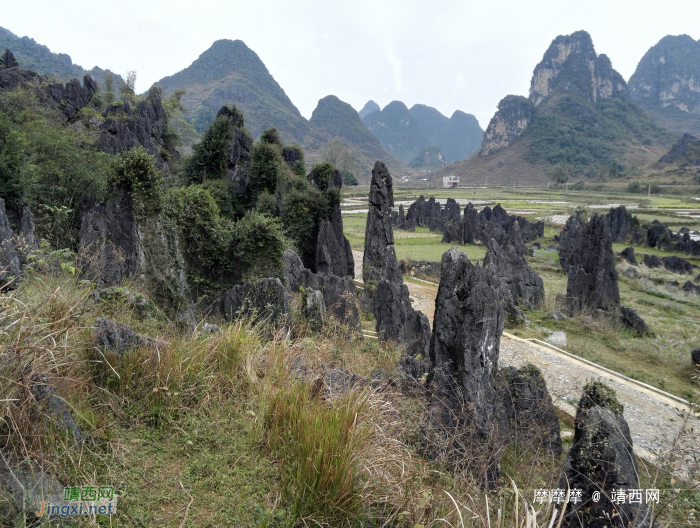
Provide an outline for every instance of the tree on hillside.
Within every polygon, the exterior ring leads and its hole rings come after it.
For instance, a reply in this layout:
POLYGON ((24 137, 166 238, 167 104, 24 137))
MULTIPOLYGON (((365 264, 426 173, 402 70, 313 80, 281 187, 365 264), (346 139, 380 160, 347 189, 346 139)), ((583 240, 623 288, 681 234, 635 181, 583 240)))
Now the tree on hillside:
POLYGON ((550 172, 550 177, 554 183, 561 184, 568 182, 569 178, 568 168, 564 165, 558 164, 553 168, 551 174, 550 172))
POLYGON ((352 151, 348 149, 339 137, 334 137, 321 148, 321 155, 323 160, 330 163, 340 170, 344 170, 352 172, 354 167, 354 156, 352 151))
POLYGON ((126 75, 126 80, 124 84, 120 87, 120 94, 122 100, 126 100, 133 101, 135 97, 135 84, 137 72, 133 70, 129 70, 126 75))
POLYGON ((105 103, 109 104, 113 103, 115 99, 114 88, 114 75, 111 71, 107 71, 104 76, 105 90, 105 103))

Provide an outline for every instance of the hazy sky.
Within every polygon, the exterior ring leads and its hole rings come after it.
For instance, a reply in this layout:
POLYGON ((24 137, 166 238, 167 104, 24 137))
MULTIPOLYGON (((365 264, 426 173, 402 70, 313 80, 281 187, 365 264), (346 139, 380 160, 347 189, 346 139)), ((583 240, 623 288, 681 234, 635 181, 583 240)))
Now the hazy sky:
POLYGON ((626 80, 630 77, 642 55, 664 35, 685 33, 700 39, 700 0, 430 0, 270 0, 262 1, 99 0, 0 0, 1 25, 19 36, 30 36, 53 51, 70 54, 74 62, 88 69, 96 65, 123 74, 128 70, 137 70, 137 92, 145 91, 151 84, 188 66, 217 39, 241 39, 256 53, 304 116, 309 118, 319 99, 332 93, 359 110, 370 98, 382 106, 399 99, 410 107, 417 102, 433 106, 449 117, 456 108, 475 115, 485 129, 501 98, 509 93, 527 95, 532 71, 553 38, 585 28, 591 35, 598 53, 606 53, 626 80))

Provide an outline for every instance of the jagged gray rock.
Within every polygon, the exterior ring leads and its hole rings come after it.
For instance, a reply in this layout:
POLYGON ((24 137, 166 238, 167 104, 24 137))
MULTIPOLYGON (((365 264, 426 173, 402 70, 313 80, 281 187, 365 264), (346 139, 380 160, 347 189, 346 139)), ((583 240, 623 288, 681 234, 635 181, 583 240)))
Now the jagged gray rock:
POLYGON ((297 292, 302 288, 307 289, 311 288, 321 291, 327 314, 331 315, 352 328, 359 331, 361 329, 358 309, 355 302, 355 285, 353 279, 326 274, 316 274, 304 267, 300 257, 293 250, 286 250, 283 254, 284 270, 287 287, 292 291, 297 292))
POLYGON ((244 130, 244 115, 233 105, 230 107, 224 105, 217 113, 217 118, 224 116, 231 120, 232 128, 231 147, 229 153, 229 157, 227 170, 225 178, 234 185, 234 191, 238 194, 244 194, 247 189, 249 181, 248 166, 253 146, 253 140, 249 134, 244 130))
POLYGON ((629 264, 636 266, 638 265, 638 262, 636 258, 634 248, 632 247, 626 247, 621 253, 621 257, 629 262, 629 264))
POLYGON ((693 267, 691 263, 687 260, 677 256, 669 256, 667 257, 662 257, 661 260, 665 269, 670 272, 682 274, 693 274, 693 267))
POLYGON ((700 295, 700 285, 695 285, 690 281, 686 281, 686 282, 683 286, 682 290, 688 293, 694 293, 692 294, 700 295))
MULTIPOLYGON (((27 464, 11 463, 15 467, 11 467, 3 460, 0 464, 0 494, 3 499, 0 503, 0 517, 5 520, 26 518, 31 523, 42 521, 48 521, 54 523, 65 522, 71 518, 62 518, 58 515, 50 515, 46 517, 37 518, 35 512, 42 512, 42 502, 58 505, 62 504, 65 485, 54 475, 45 471, 35 463, 31 463, 28 470, 27 464)), ((13 526, 24 526, 22 522, 13 526)))
POLYGON ((628 214, 624 205, 620 205, 619 207, 610 209, 606 216, 606 224, 610 230, 613 242, 618 243, 623 243, 630 237, 631 231, 631 226, 630 215, 628 214))
POLYGON ((411 306, 407 287, 403 283, 403 279, 395 254, 393 232, 391 222, 391 212, 393 205, 393 183, 389 171, 382 162, 377 161, 373 170, 365 237, 365 249, 363 261, 363 279, 365 286, 362 293, 364 306, 370 307, 375 317, 377 333, 382 340, 400 341, 407 345, 408 355, 427 355, 430 331, 427 317, 421 312, 415 311, 411 306))
POLYGON ((477 476, 486 487, 492 486, 500 476, 499 458, 489 448, 495 436, 494 424, 497 411, 496 392, 493 384, 492 375, 497 365, 504 322, 504 313, 500 302, 499 283, 484 266, 472 264, 465 254, 453 248, 443 254, 441 265, 442 275, 438 291, 430 351, 432 369, 428 379, 430 398, 427 417, 430 427, 450 436, 452 452, 457 459, 468 452, 483 459, 483 474, 477 476))
POLYGON ((662 267, 662 262, 660 258, 655 255, 651 255, 645 254, 642 260, 642 264, 643 264, 648 268, 653 269, 662 267))
POLYGON ((691 351, 691 360, 694 365, 700 365, 700 348, 697 348, 691 351))
POLYGON ((478 238, 479 217, 479 213, 470 201, 464 209, 462 227, 463 231, 462 238, 464 244, 474 244, 478 238))
POLYGON ((40 243, 34 233, 35 229, 35 225, 34 218, 29 205, 23 205, 20 212, 18 235, 20 241, 21 251, 25 256, 33 250, 39 249, 40 243))
POLYGON ((107 352, 115 352, 118 357, 130 349, 143 347, 154 348, 158 345, 158 342, 148 337, 137 334, 131 326, 111 320, 107 318, 98 318, 93 326, 94 330, 95 346, 102 351, 103 354, 107 352))
POLYGON ((499 412, 499 435, 504 442, 530 445, 535 444, 546 446, 554 455, 559 455, 562 451, 562 444, 559 421, 556 413, 542 373, 537 367, 531 364, 527 364, 521 368, 509 367, 498 371, 496 378, 496 384, 498 392, 499 412))
POLYGON ((78 267, 86 278, 100 285, 114 285, 132 277, 142 283, 152 298, 162 300, 160 307, 175 315, 177 319, 190 325, 194 324, 194 315, 191 305, 189 289, 185 275, 184 264, 175 227, 159 215, 136 217, 132 197, 125 191, 117 187, 108 201, 97 205, 84 215, 81 223, 80 240, 78 255, 78 267))
MULTIPOLYGON (((540 276, 529 266, 525 257, 521 254, 510 244, 503 248, 494 239, 490 239, 487 245, 488 249, 484 261, 484 265, 494 276, 499 277, 504 288, 509 290, 515 305, 521 305, 530 310, 537 310, 543 305, 545 296, 544 285, 540 276)), ((519 225, 515 224, 513 232, 517 231, 519 225)))
POLYGON ((586 385, 576 412, 574 442, 567 456, 557 488, 582 489, 581 502, 570 501, 565 507, 562 527, 568 528, 620 528, 632 526, 640 528, 652 527, 652 516, 645 505, 626 502, 622 504, 610 502, 613 490, 639 489, 639 475, 629 428, 623 416, 623 408, 619 403, 613 390, 601 383, 593 381, 586 385), (594 492, 600 494, 598 503, 592 499, 594 492))
POLYGON ((532 119, 533 105, 528 99, 522 96, 508 95, 501 100, 498 105, 498 110, 491 120, 485 132, 479 156, 487 156, 504 149, 511 145, 524 131, 532 119))
POLYGON ((398 284, 383 279, 378 282, 372 297, 373 301, 373 310, 376 320, 376 331, 381 341, 405 343, 407 355, 427 357, 430 340, 430 325, 426 315, 412 308, 410 302, 408 288, 404 283, 398 284))
POLYGON ((620 306, 620 321, 624 326, 633 330, 639 335, 641 336, 649 334, 649 329, 647 324, 635 310, 624 306, 620 306))
POLYGON ((10 289, 16 288, 19 283, 21 275, 20 259, 20 255, 16 247, 14 234, 11 229, 5 208, 5 201, 0 197, 0 287, 10 289))
POLYGON ((325 325, 326 313, 326 308, 322 292, 315 289, 305 290, 305 297, 302 302, 302 313, 313 329, 317 331, 325 325))
POLYGON ((162 103, 162 91, 158 86, 150 87, 147 97, 135 105, 134 109, 128 101, 108 105, 103 113, 104 120, 101 126, 101 144, 102 150, 110 154, 119 154, 140 145, 153 156, 157 166, 164 171, 169 171, 167 160, 170 156, 178 156, 177 152, 172 150, 164 157, 165 147, 165 138, 167 123, 167 115, 162 103))
POLYGON ((83 435, 72 414, 70 406, 66 402, 66 401, 56 394, 56 388, 50 383, 49 376, 45 373, 41 373, 33 376, 31 382, 31 391, 37 403, 55 426, 67 434, 76 443, 82 442, 83 435))
MULTIPOLYGON (((619 306, 620 301, 617 275, 610 231, 602 214, 596 212, 588 223, 574 228, 567 234, 566 243, 569 250, 564 260, 569 264, 567 283, 566 302, 569 313, 576 314, 585 311, 613 313, 619 306)), ((562 259, 561 247, 564 239, 564 231, 560 243, 560 262, 562 259)))
POLYGON ((648 247, 660 249, 672 249, 673 241, 673 234, 668 227, 657 220, 653 220, 651 228, 647 232, 647 238, 646 242, 648 247))
POLYGON ((69 120, 74 118, 81 109, 87 106, 98 89, 97 82, 93 80, 90 75, 84 75, 82 87, 79 79, 73 79, 64 85, 62 83, 50 84, 46 87, 46 91, 51 99, 52 106, 62 112, 69 120))
POLYGON ((0 69, 18 68, 20 65, 9 48, 6 48, 0 61, 0 69))
POLYGON ((584 225, 583 218, 583 214, 581 211, 577 211, 568 218, 564 228, 559 236, 559 242, 558 255, 560 264, 564 272, 568 273, 570 266, 571 254, 578 249, 573 246, 576 234, 580 228, 584 225))
POLYGON ((227 291, 210 305, 207 310, 208 314, 221 316, 228 322, 234 321, 240 318, 249 319, 253 325, 287 325, 289 312, 285 288, 279 278, 266 278, 256 281, 237 285, 227 291))

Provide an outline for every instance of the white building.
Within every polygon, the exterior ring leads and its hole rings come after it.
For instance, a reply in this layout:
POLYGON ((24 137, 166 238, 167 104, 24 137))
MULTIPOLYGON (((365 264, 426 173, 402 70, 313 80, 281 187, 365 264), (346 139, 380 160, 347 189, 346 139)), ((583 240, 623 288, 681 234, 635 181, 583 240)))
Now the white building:
POLYGON ((443 177, 443 188, 456 188, 460 181, 461 180, 457 177, 452 175, 451 176, 447 176, 443 177))

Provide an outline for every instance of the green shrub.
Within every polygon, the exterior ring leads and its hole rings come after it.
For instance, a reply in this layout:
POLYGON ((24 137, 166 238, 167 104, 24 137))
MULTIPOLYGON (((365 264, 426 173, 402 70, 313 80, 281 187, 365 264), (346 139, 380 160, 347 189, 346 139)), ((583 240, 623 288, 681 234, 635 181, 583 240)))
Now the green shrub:
POLYGON ((282 143, 280 138, 279 133, 276 128, 270 128, 270 129, 263 131, 260 139, 262 143, 266 144, 277 145, 281 145, 282 143))
POLYGON ((108 188, 112 190, 119 188, 130 194, 139 213, 149 217, 159 213, 161 208, 161 188, 163 181, 161 173, 156 169, 153 157, 140 146, 119 155, 115 160, 111 173, 108 178, 108 188))
POLYGON ((279 150, 275 145, 263 142, 256 145, 253 149, 248 167, 250 178, 248 188, 252 204, 256 201, 258 194, 264 191, 274 194, 278 179, 283 173, 283 163, 279 150))
POLYGON ((359 185, 359 183, 353 173, 347 170, 341 170, 341 175, 343 179, 343 184, 346 185, 351 186, 355 186, 359 185))
POLYGON ((303 260, 309 257, 315 250, 316 236, 319 224, 324 220, 328 219, 330 215, 329 201, 326 195, 308 185, 301 185, 297 182, 294 189, 288 195, 283 198, 281 206, 281 219, 288 237, 292 240, 303 260))
POLYGON ((24 194, 24 188, 22 178, 22 171, 26 162, 25 153, 27 142, 25 135, 15 130, 9 117, 4 114, 0 113, 0 196, 5 202, 8 209, 13 209, 20 205, 24 194))
POLYGON ((188 183, 201 183, 210 179, 221 179, 225 177, 228 166, 233 134, 233 126, 231 120, 226 116, 220 116, 211 124, 204 134, 201 141, 193 146, 193 153, 187 162, 185 168, 185 178, 188 183))
POLYGON ((228 261, 230 265, 243 267, 243 280, 247 282, 262 278, 277 277, 284 281, 283 262, 282 255, 288 244, 279 220, 252 210, 235 223, 233 230, 233 238, 228 253, 233 258, 228 261))
POLYGON ((640 193, 641 191, 641 187, 640 182, 636 181, 632 181, 634 182, 629 183, 627 187, 627 192, 632 193, 640 193))
POLYGON ((264 191, 258 196, 255 208, 258 212, 272 216, 274 216, 276 212, 276 201, 274 196, 266 191, 264 191))

